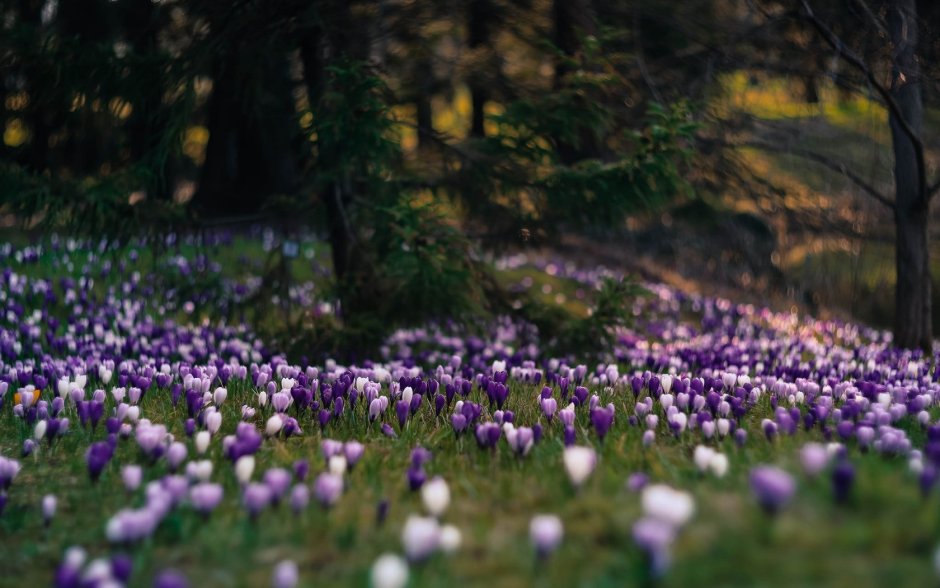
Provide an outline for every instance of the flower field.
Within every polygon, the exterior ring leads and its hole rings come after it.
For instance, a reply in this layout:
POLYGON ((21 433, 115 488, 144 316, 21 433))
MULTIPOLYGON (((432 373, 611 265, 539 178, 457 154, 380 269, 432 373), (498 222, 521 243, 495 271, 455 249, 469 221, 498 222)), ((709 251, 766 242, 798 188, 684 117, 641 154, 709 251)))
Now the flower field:
MULTIPOLYGON (((129 250, 113 256, 104 245, 54 241, 41 246, 0 249, 0 539, 1 585, 110 586, 491 586, 927 586, 935 583, 940 565, 940 409, 937 358, 891 348, 889 334, 854 324, 818 320, 648 284, 633 306, 634 325, 621 330, 605 364, 543 354, 534 326, 498 317, 481 333, 438 324, 392 334, 376 357, 345 366, 333 361, 294 364, 243 325, 227 323, 210 310, 245 298, 258 288, 257 279, 228 277, 235 260, 181 255, 172 265, 158 267, 129 250), (220 276, 215 299, 178 288, 194 265, 220 276)), ((590 293, 616 272, 515 255, 495 262, 522 289, 539 289, 560 304, 590 304, 590 293)), ((294 304, 330 313, 312 277, 291 291, 294 304)))

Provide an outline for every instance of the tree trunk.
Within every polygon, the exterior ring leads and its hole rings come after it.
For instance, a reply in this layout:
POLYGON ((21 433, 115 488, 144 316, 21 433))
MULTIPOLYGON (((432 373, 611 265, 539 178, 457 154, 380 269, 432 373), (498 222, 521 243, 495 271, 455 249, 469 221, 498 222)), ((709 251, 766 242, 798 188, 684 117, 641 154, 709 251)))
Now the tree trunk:
MULTIPOLYGON (((566 58, 556 59, 553 84, 556 91, 562 89, 565 83, 565 78, 570 68, 568 61, 580 54, 582 36, 595 35, 597 27, 591 0, 554 0, 553 7, 554 43, 566 58)), ((577 146, 557 138, 556 145, 560 161, 566 165, 571 165, 581 160, 598 158, 602 157, 602 147, 593 129, 581 128, 578 134, 577 146)))
POLYGON ((417 75, 415 100, 418 147, 423 147, 430 143, 428 139, 433 133, 432 95, 434 82, 433 77, 433 69, 429 56, 419 58, 416 68, 417 75))
MULTIPOLYGON (((489 42, 490 32, 490 21, 494 7, 490 6, 488 0, 470 0, 468 19, 468 47, 473 51, 485 46, 489 42)), ((471 120, 470 137, 485 137, 485 102, 489 99, 484 75, 479 71, 475 71, 470 74, 469 83, 471 98, 471 120)), ((487 60, 488 65, 491 60, 487 60)))
MULTIPOLYGON (((352 17, 345 2, 325 2, 317 6, 318 12, 311 12, 307 14, 303 24, 298 30, 301 61, 303 65, 303 74, 310 107, 315 117, 329 117, 329 113, 320 112, 321 100, 326 82, 326 69, 332 60, 338 61, 343 58, 365 60, 368 43, 352 37, 352 17), (328 23, 326 29, 319 23, 328 23)), ((334 276, 337 282, 344 282, 351 268, 355 241, 349 209, 352 198, 351 187, 340 181, 333 181, 324 186, 319 196, 326 208, 334 276)), ((340 289, 340 298, 347 298, 340 289)), ((343 311, 348 306, 343 299, 343 311)))
POLYGON ((915 0, 894 0, 889 13, 889 24, 894 55, 893 60, 891 93, 899 108, 902 119, 892 113, 889 117, 895 161, 896 292, 894 342, 898 347, 930 350, 932 345, 931 284, 928 235, 929 203, 922 166, 915 142, 904 128, 904 122, 920 138, 923 127, 923 105, 921 95, 921 78, 916 56, 918 37, 915 0))
POLYGON ((208 216, 229 216, 257 213, 265 195, 288 194, 295 190, 298 182, 295 147, 296 120, 286 50, 277 45, 264 47, 233 48, 218 57, 214 66, 213 89, 209 104, 209 139, 198 191, 195 198, 199 211, 208 216))

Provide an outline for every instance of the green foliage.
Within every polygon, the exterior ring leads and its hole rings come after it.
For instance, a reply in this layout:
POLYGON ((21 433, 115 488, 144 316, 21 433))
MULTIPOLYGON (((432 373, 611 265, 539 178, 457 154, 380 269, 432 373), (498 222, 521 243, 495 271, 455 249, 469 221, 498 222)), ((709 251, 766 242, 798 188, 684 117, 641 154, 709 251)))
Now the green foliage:
POLYGON ((538 327, 543 349, 547 349, 549 356, 587 358, 604 360, 616 343, 618 329, 631 326, 633 321, 632 306, 637 297, 646 294, 646 290, 630 278, 621 280, 607 279, 594 294, 594 305, 587 317, 575 317, 559 306, 541 303, 531 299, 526 300, 520 311, 521 316, 538 327))
POLYGON ((104 237, 123 243, 131 238, 164 233, 171 227, 184 221, 183 209, 170 202, 149 199, 132 205, 127 195, 140 185, 139 179, 147 170, 137 166, 123 172, 101 177, 90 177, 79 180, 62 179, 30 172, 16 165, 0 165, 0 203, 27 227, 45 232, 58 231, 89 237, 104 237))
POLYGON ((604 42, 587 38, 584 55, 563 62, 568 72, 552 90, 517 99, 508 105, 502 114, 491 117, 499 132, 473 143, 460 160, 455 179, 448 184, 470 212, 482 219, 501 218, 490 226, 492 232, 513 236, 520 225, 539 232, 543 237, 560 228, 574 229, 617 226, 628 214, 655 209, 677 196, 690 194, 692 189, 682 173, 691 156, 691 143, 696 127, 686 102, 668 105, 650 103, 640 129, 624 110, 623 97, 631 93, 628 83, 620 77, 603 52, 604 42), (495 195, 492 199, 479 198, 480 193, 495 195))
POLYGON ((327 80, 322 94, 313 111, 315 183, 322 192, 338 183, 345 184, 340 188, 347 190, 355 189, 366 198, 382 200, 390 194, 394 199, 394 192, 388 182, 391 173, 398 164, 401 156, 399 144, 394 135, 394 121, 389 108, 389 91, 384 81, 374 70, 364 63, 350 60, 342 60, 327 68, 327 80))

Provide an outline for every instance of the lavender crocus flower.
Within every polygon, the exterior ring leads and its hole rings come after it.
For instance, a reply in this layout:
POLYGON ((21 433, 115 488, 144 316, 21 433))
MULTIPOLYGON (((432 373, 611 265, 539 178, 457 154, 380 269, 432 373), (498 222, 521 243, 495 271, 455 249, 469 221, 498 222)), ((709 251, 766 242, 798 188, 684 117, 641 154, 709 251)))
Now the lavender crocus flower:
POLYGON ((47 494, 42 498, 41 507, 44 525, 48 527, 51 523, 55 515, 57 507, 57 500, 55 496, 51 494, 47 494))
POLYGON ((294 588, 297 584, 299 580, 299 571, 296 563, 290 560, 286 560, 277 564, 274 569, 272 575, 272 588, 294 588))
POLYGON ((7 490, 19 473, 21 469, 20 463, 16 460, 0 456, 0 490, 7 490))
POLYGON ((321 473, 316 479, 314 485, 314 495, 318 502, 325 508, 332 507, 339 499, 343 490, 343 481, 342 477, 328 473, 321 473))
POLYGON ((671 561, 671 547, 675 540, 677 532, 677 528, 662 520, 651 517, 644 517, 635 523, 632 529, 633 538, 638 547, 648 555, 653 576, 661 576, 666 572, 671 561))
POLYGON ((243 493, 243 504, 250 516, 254 519, 271 503, 272 493, 270 489, 267 485, 260 483, 249 483, 246 487, 243 493))
POLYGON ((848 460, 842 459, 836 465, 833 469, 832 476, 832 481, 834 497, 836 502, 842 504, 848 501, 855 478, 855 469, 848 460))
POLYGON ((555 515, 545 514, 535 516, 531 519, 529 530, 530 539, 539 557, 544 559, 557 549, 562 540, 564 531, 561 519, 555 515))
POLYGON ((286 493, 289 488, 292 481, 292 477, 289 471, 283 468, 273 468, 266 470, 262 478, 263 482, 270 488, 272 504, 277 505, 281 499, 286 493))
POLYGON ((614 410, 610 407, 598 407, 591 411, 590 417, 594 429, 601 441, 603 441, 612 425, 614 416, 614 410))
POLYGON ((310 498, 310 493, 308 487, 302 483, 298 483, 292 487, 289 501, 292 511, 298 514, 307 508, 310 498))
POLYGON ((751 488, 758 502, 764 510, 771 514, 775 514, 788 504, 794 494, 796 485, 791 475, 778 468, 771 466, 758 466, 751 470, 749 479, 751 488))
POLYGON ((513 427, 507 424, 507 427, 511 427, 506 432, 506 439, 511 449, 519 456, 524 456, 528 454, 534 444, 534 433, 532 429, 528 427, 513 427))
POLYGON ((432 517, 422 517, 410 515, 406 521, 402 531, 402 542, 406 556, 410 561, 417 562, 425 560, 438 549, 440 542, 440 526, 437 520, 432 517))
POLYGON ((133 464, 129 464, 122 467, 121 472, 122 481, 125 488, 128 492, 132 492, 140 486, 143 478, 143 471, 140 465, 133 464))
POLYGON ((93 482, 97 481, 104 468, 112 458, 113 454, 112 446, 106 442, 95 442, 90 446, 86 452, 86 462, 90 476, 93 482))
POLYGON ((224 493, 222 486, 214 483, 203 482, 195 485, 189 490, 189 499, 191 504, 195 510, 205 516, 208 516, 220 503, 223 497, 224 493))
POLYGON ((156 576, 153 583, 153 588, 189 588, 189 583, 185 576, 181 573, 175 570, 165 570, 156 576))
POLYGON ((352 469, 360 460, 364 454, 365 450, 365 446, 363 444, 356 441, 348 441, 343 446, 343 452, 349 469, 352 469))

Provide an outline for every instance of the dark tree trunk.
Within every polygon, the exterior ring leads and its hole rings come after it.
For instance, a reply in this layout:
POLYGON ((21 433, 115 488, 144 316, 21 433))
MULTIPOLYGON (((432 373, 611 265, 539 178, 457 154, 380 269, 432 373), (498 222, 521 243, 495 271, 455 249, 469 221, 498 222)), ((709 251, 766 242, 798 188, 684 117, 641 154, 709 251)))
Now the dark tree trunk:
POLYGON ((889 118, 895 159, 896 208, 895 213, 896 241, 896 297, 894 342, 898 347, 930 349, 932 344, 931 295, 931 280, 929 258, 928 223, 929 200, 925 183, 925 172, 917 145, 904 126, 904 120, 919 138, 923 128, 923 106, 921 94, 921 78, 916 56, 918 37, 915 0, 894 0, 889 13, 889 24, 894 54, 891 93, 899 108, 903 120, 892 113, 889 118))
MULTIPOLYGON (((596 24, 593 9, 590 0, 553 0, 554 43, 566 58, 576 58, 581 50, 581 40, 583 36, 596 34, 596 24)), ((593 129, 583 128, 579 133, 578 144, 573 145, 561 140, 556 141, 559 157, 562 163, 570 165, 584 159, 601 157, 602 149, 593 129)), ((570 69, 566 59, 557 59, 555 65, 553 88, 557 91, 564 86, 564 79, 570 69)))
MULTIPOLYGON (((148 85, 140 90, 134 102, 132 114, 128 123, 128 128, 131 160, 135 162, 149 161, 151 176, 148 188, 148 198, 156 200, 169 200, 172 196, 169 171, 170 160, 169 156, 163 157, 157 152, 162 148, 161 143, 166 123, 162 99, 164 94, 163 77, 156 72, 147 72, 148 85)), ((150 0, 133 0, 123 4, 123 27, 128 41, 136 53, 143 56, 153 56, 158 50, 158 41, 157 36, 161 26, 159 11, 161 7, 150 0)))
POLYGON ((276 46, 257 48, 233 48, 217 58, 213 79, 213 89, 209 104, 209 138, 196 203, 202 213, 209 216, 243 215, 257 212, 263 196, 291 193, 297 186, 297 172, 294 135, 296 131, 295 113, 286 51, 276 46))
MULTIPOLYGON (((317 6, 317 12, 312 11, 306 16, 304 24, 298 29, 300 52, 309 103, 315 117, 330 115, 318 111, 326 80, 326 68, 331 61, 345 58, 365 60, 368 43, 360 38, 354 38, 352 17, 347 3, 343 0, 335 2, 323 2, 317 6), (324 30, 320 23, 328 23, 328 30, 324 30)), ((338 282, 344 281, 351 269, 355 239, 349 214, 353 194, 350 186, 343 182, 331 182, 324 186, 319 196, 326 208, 334 276, 338 282)))
POLYGON ((422 147, 428 143, 428 139, 433 132, 433 115, 431 103, 434 82, 432 65, 429 57, 422 57, 416 65, 417 88, 415 97, 417 132, 418 146, 422 147))
MULTIPOLYGON (((472 50, 478 50, 489 43, 490 35, 490 23, 493 9, 488 0, 470 0, 468 19, 468 47, 472 50)), ((485 104, 488 99, 487 85, 485 81, 485 77, 481 71, 473 71, 470 77, 469 84, 471 96, 471 120, 470 137, 485 137, 485 104)))

